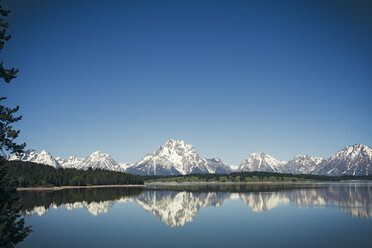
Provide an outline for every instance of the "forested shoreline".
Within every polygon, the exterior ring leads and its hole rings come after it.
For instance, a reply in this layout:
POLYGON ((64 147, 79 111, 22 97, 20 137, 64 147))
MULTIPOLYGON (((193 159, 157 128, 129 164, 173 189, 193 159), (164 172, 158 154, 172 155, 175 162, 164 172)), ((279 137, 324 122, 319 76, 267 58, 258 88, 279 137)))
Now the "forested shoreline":
POLYGON ((235 172, 228 174, 212 174, 208 173, 202 174, 178 175, 162 176, 143 176, 146 183, 154 183, 159 182, 163 183, 170 182, 184 183, 191 182, 234 182, 238 183, 251 182, 317 182, 323 182, 327 181, 334 182, 345 180, 372 180, 372 176, 353 176, 349 175, 343 176, 325 176, 321 175, 301 174, 293 174, 283 173, 269 172, 255 171, 253 172, 235 172))
POLYGON ((301 174, 302 175, 270 172, 235 172, 228 174, 212 174, 206 173, 185 175, 153 176, 141 176, 120 172, 98 169, 79 170, 74 168, 55 168, 48 165, 39 164, 31 162, 19 161, 11 161, 1 160, 6 165, 8 173, 12 177, 19 187, 40 187, 79 186, 102 185, 142 185, 145 183, 177 183, 200 182, 242 183, 257 182, 327 182, 336 182, 344 180, 372 180, 372 176, 328 176, 301 174))
POLYGON ((142 177, 125 173, 105 170, 97 169, 79 170, 71 168, 67 169, 59 168, 57 169, 48 165, 39 164, 31 162, 17 161, 7 161, 3 160, 2 162, 7 166, 7 170, 9 174, 20 187, 41 187, 64 186, 77 186, 100 185, 121 185, 144 184, 144 181, 142 177))

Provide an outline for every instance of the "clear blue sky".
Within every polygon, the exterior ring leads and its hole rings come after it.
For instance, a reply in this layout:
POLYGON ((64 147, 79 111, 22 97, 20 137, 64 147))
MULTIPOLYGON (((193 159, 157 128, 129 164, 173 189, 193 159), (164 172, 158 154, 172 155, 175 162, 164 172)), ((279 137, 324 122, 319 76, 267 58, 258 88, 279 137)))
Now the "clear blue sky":
POLYGON ((0 55, 7 67, 14 66, 20 69, 18 77, 9 84, 0 84, 0 96, 8 96, 7 105, 20 105, 23 119, 17 126, 22 134, 19 141, 25 141, 28 148, 49 150, 54 156, 86 156, 97 149, 109 153, 119 162, 135 162, 170 138, 182 139, 191 144, 205 157, 220 157, 225 163, 237 165, 252 152, 266 152, 279 159, 287 160, 298 154, 308 154, 314 156, 329 156, 345 146, 360 143, 372 145, 372 6, 366 1, 189 1, 107 1, 7 0, 2 4, 13 11, 7 20, 10 24, 9 33, 13 35, 0 55))

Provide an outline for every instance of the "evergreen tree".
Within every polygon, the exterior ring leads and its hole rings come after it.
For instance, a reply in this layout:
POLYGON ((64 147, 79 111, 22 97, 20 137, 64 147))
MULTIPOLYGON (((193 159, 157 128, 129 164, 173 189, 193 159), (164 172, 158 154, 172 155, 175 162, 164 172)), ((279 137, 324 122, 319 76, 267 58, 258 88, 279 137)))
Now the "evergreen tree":
MULTIPOLYGON (((5 42, 9 40, 12 36, 6 33, 9 26, 9 24, 8 23, 4 21, 3 17, 7 17, 10 12, 10 10, 4 10, 0 4, 0 29, 1 27, 0 34, 0 51, 4 48, 5 42)), ((8 83, 14 78, 16 78, 16 75, 19 70, 14 68, 8 69, 4 68, 3 63, 4 62, 0 62, 0 77, 3 78, 6 83, 8 83)))
POLYGON ((20 131, 18 130, 14 130, 12 126, 12 123, 19 121, 22 117, 23 116, 14 117, 13 114, 18 111, 19 107, 18 106, 14 108, 9 108, 2 105, 1 106, 1 101, 7 99, 4 97, 0 97, 0 150, 3 156, 4 154, 5 156, 5 151, 12 153, 15 153, 20 154, 25 146, 25 143, 19 145, 14 142, 14 141, 18 136, 20 131))
MULTIPOLYGON (((19 121, 22 117, 14 117, 13 114, 18 111, 19 107, 11 108, 6 107, 0 104, 0 150, 2 154, 0 154, 0 247, 13 247, 18 243, 24 240, 30 231, 30 227, 24 227, 24 220, 21 216, 21 206, 19 202, 19 196, 16 189, 17 185, 7 173, 7 169, 2 157, 6 151, 9 153, 15 153, 20 154, 25 146, 25 144, 18 145, 13 140, 18 137, 19 130, 13 130, 12 123, 19 121)), ((9 14, 10 10, 4 10, 0 4, 0 51, 3 49, 5 42, 9 40, 12 36, 6 34, 8 23, 4 21, 3 17, 5 17, 9 14)), ((0 77, 7 83, 8 83, 17 76, 18 69, 5 69, 2 62, 0 62, 0 77)), ((5 100, 5 97, 0 97, 0 101, 5 100)))
POLYGON ((21 216, 21 205, 19 201, 19 196, 17 191, 15 182, 12 179, 7 173, 7 169, 3 161, 0 161, 0 212, 1 210, 0 219, 0 247, 13 247, 19 242, 23 241, 30 231, 30 227, 24 227, 24 220, 21 216))

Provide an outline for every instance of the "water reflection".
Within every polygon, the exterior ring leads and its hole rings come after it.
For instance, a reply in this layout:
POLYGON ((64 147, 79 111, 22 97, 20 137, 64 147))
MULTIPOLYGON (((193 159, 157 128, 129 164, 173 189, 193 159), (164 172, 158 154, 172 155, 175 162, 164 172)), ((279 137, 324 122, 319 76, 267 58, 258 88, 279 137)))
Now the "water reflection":
POLYGON ((92 214, 96 216, 107 212, 115 203, 129 201, 135 196, 137 196, 142 192, 142 188, 97 188, 95 189, 71 189, 52 191, 20 191, 21 201, 23 206, 23 210, 26 215, 38 214, 40 216, 45 214, 51 208, 55 209, 63 207, 69 210, 73 210, 79 208, 85 208, 92 214))
POLYGON ((163 221, 167 226, 182 226, 193 220, 201 208, 209 206, 220 206, 227 200, 241 200, 253 211, 266 211, 282 205, 292 204, 307 208, 320 206, 325 207, 335 207, 355 217, 366 218, 372 217, 372 184, 320 184, 270 185, 224 185, 208 186, 204 185, 182 186, 155 186, 147 188, 112 188, 90 189, 79 189, 55 191, 41 191, 21 192, 21 198, 24 208, 24 214, 29 215, 35 214, 44 215, 49 209, 63 207, 70 210, 84 208, 94 215, 106 213, 116 203, 129 201, 134 202, 163 221))

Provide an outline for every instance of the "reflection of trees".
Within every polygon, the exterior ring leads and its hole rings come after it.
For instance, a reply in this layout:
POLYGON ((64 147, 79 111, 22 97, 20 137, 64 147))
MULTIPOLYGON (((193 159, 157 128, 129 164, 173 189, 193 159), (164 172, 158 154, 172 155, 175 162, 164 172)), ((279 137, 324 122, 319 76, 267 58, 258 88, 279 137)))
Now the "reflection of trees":
POLYGON ((364 185, 352 184, 344 185, 337 184, 325 187, 313 188, 312 187, 286 191, 270 192, 244 193, 240 194, 241 200, 255 211, 264 211, 269 210, 277 206, 289 203, 295 204, 301 207, 320 206, 325 206, 332 205, 337 206, 344 211, 354 216, 365 218, 372 217, 372 185, 364 185))
POLYGON ((201 208, 208 206, 219 206, 226 200, 239 198, 254 211, 267 211, 278 206, 291 203, 301 207, 322 206, 336 206, 342 210, 354 216, 365 218, 372 216, 372 185, 340 184, 330 185, 262 185, 255 185, 190 186, 174 187, 164 187, 147 189, 133 188, 91 189, 68 190, 48 192, 22 192, 22 198, 27 206, 26 213, 31 214, 35 213, 42 215, 50 208, 57 208, 62 206, 68 209, 85 208, 94 215, 105 213, 117 202, 134 201, 147 211, 153 214, 169 226, 182 226, 193 220, 201 208), (34 202, 27 202, 34 198, 34 202))
POLYGON ((71 210, 78 208, 84 207, 93 214, 98 215, 96 214, 107 212, 109 208, 117 201, 124 201, 132 196, 140 194, 142 190, 141 188, 130 187, 126 188, 114 188, 79 189, 71 189, 51 191, 20 191, 21 199, 23 206, 23 210, 28 214, 38 213, 40 215, 44 214, 49 208, 56 208, 63 206, 71 210))

